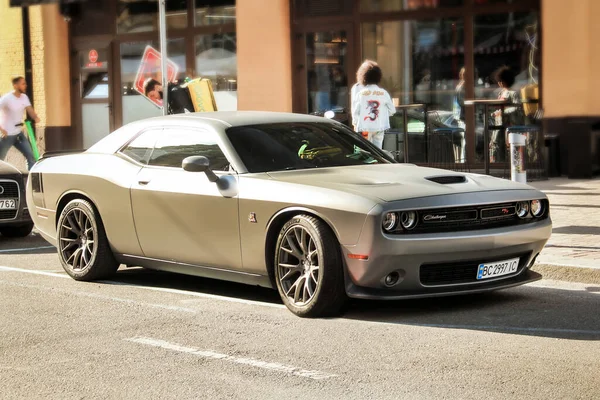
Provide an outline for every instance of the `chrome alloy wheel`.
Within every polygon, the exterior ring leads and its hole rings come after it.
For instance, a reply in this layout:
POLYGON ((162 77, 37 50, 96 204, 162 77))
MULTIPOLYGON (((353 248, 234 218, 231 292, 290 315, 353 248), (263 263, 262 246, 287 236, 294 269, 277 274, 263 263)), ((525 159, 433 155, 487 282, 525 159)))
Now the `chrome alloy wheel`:
POLYGON ((285 234, 285 238, 281 242, 278 252, 278 272, 279 282, 290 302, 297 306, 305 306, 314 296, 320 283, 320 268, 319 255, 316 244, 307 229, 301 226, 292 226, 285 234))
POLYGON ((72 208, 65 217, 59 231, 59 250, 64 261, 72 271, 82 271, 89 267, 97 248, 96 239, 96 234, 90 217, 81 208, 72 208))

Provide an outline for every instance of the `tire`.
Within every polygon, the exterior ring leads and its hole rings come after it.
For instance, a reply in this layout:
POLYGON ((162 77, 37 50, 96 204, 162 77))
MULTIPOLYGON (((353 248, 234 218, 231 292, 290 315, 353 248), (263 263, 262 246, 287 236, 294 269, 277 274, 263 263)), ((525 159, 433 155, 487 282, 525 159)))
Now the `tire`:
POLYGON ((307 215, 297 215, 291 219, 282 227, 276 243, 274 258, 274 274, 277 288, 283 302, 290 311, 300 317, 320 317, 335 316, 339 314, 347 300, 344 284, 344 276, 340 249, 339 244, 332 231, 323 221, 307 215))
POLYGON ((5 227, 0 230, 0 234, 7 237, 12 238, 21 238, 29 236, 33 229, 34 225, 33 223, 29 223, 24 225, 9 227, 5 227))
POLYGON ((110 247, 99 212, 87 201, 80 199, 74 199, 67 204, 60 215, 57 227, 57 246, 59 258, 64 269, 73 279, 80 281, 90 281, 107 278, 113 275, 119 267, 110 247))

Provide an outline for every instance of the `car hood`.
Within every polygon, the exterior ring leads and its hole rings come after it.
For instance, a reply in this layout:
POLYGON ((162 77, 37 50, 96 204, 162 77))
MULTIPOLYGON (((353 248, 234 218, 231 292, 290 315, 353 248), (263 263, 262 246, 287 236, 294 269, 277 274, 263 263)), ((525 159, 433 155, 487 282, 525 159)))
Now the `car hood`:
POLYGON ((448 170, 421 167, 411 164, 380 164, 378 165, 368 165, 289 171, 270 172, 269 175, 274 179, 286 182, 338 190, 378 199, 385 202, 422 197, 487 191, 510 190, 532 190, 530 186, 508 180, 477 174, 456 172, 448 170), (461 183, 439 183, 447 180, 461 180, 461 183))
POLYGON ((22 174, 22 171, 21 171, 15 167, 5 162, 1 161, 0 162, 0 174, 22 174))

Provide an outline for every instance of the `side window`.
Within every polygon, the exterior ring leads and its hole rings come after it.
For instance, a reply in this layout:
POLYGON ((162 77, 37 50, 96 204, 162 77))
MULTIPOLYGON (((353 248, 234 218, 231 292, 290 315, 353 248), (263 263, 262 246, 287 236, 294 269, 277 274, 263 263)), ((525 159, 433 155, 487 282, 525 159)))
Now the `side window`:
POLYGON ((124 148, 120 152, 130 158, 143 164, 147 164, 149 158, 151 154, 157 139, 162 133, 163 129, 152 129, 142 133, 132 141, 124 148))
POLYGON ((177 128, 165 128, 163 133, 157 140, 149 162, 150 166, 157 166, 181 168, 184 159, 191 156, 204 156, 208 158, 210 162, 211 170, 216 171, 229 171, 229 162, 218 145, 215 135, 210 132, 195 130, 189 130, 177 128))

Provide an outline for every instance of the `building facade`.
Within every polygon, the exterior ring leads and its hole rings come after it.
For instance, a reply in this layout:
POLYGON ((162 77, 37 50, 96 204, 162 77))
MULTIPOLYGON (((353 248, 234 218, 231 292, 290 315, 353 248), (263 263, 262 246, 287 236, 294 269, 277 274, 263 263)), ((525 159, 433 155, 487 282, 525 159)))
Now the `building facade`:
MULTIPOLYGON (((336 109, 341 120, 347 119, 350 87, 354 84, 356 70, 364 59, 376 60, 384 72, 383 87, 389 91, 400 110, 409 105, 406 121, 398 114, 391 127, 399 133, 409 132, 408 162, 432 163, 429 146, 419 138, 433 129, 453 127, 463 131, 459 154, 453 161, 467 163, 473 170, 483 166, 484 155, 483 107, 464 104, 465 100, 497 99, 500 89, 494 74, 500 66, 508 66, 514 79, 511 88, 524 105, 521 124, 541 124, 545 133, 558 134, 561 157, 553 157, 563 176, 590 177, 599 161, 597 132, 600 119, 600 96, 594 85, 599 78, 594 72, 600 65, 600 55, 593 51, 600 29, 592 20, 600 14, 600 1, 580 0, 577 8, 559 0, 171 0, 167 2, 168 53, 176 78, 205 77, 212 80, 218 110, 270 110, 317 114, 336 109)), ((87 148, 113 130, 134 120, 162 114, 161 110, 135 90, 136 73, 147 45, 158 49, 158 13, 156 0, 89 1, 60 8, 56 5, 29 6, 29 29, 34 105, 43 120, 36 129, 41 148, 48 150, 87 148)), ((10 90, 10 77, 25 73, 21 9, 8 6, 8 0, 0 0, 0 13, 12 25, 0 39, 0 94, 10 90)), ((400 135, 387 135, 386 147, 398 149, 400 135)), ((496 161, 501 163, 507 154, 501 151, 496 161)))

